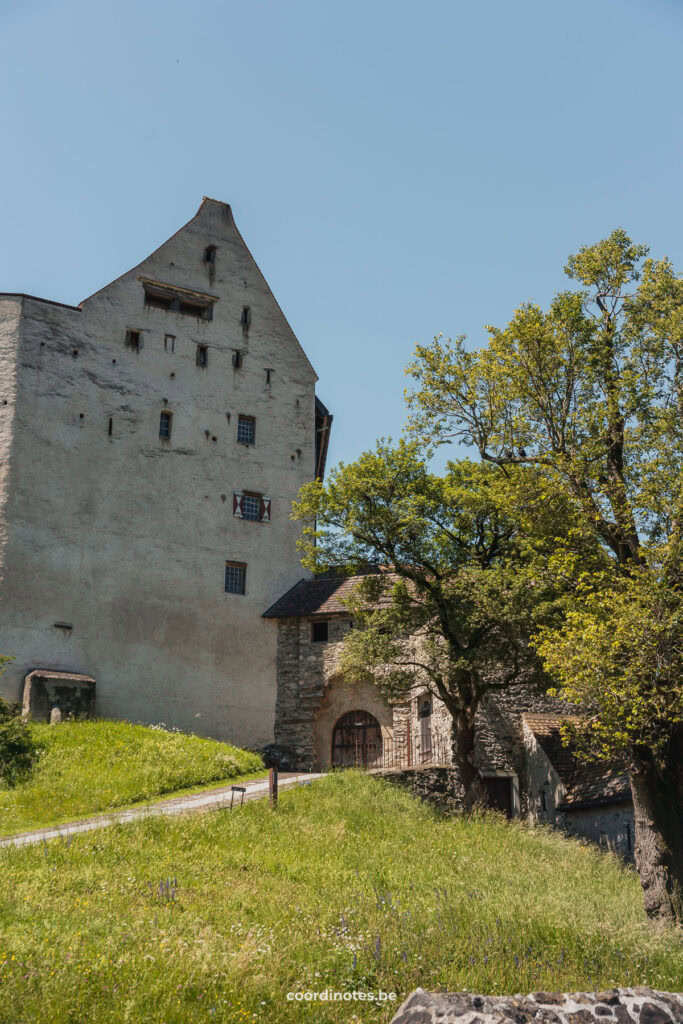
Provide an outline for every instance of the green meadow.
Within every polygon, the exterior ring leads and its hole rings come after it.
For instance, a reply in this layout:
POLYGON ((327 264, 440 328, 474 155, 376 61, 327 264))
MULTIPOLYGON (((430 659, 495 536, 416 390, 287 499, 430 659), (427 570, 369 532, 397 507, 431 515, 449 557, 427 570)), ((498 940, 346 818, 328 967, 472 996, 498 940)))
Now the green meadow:
POLYGON ((30 778, 11 789, 0 785, 0 836, 124 807, 185 789, 231 781, 264 771, 260 755, 217 741, 177 732, 119 721, 98 720, 65 722, 56 727, 45 724, 32 724, 31 728, 42 747, 37 766, 30 778))
POLYGON ((262 800, 234 810, 170 819, 149 819, 32 847, 0 849, 0 1021, 15 1024, 114 1024, 204 1024, 208 1022, 389 1021, 400 1001, 415 987, 490 993, 597 989, 617 985, 647 984, 660 989, 683 990, 683 942, 679 933, 653 928, 645 919, 638 876, 612 856, 548 830, 534 829, 496 816, 444 817, 395 786, 350 770, 281 794, 276 810, 262 800), (397 993, 395 1003, 306 1003, 287 998, 287 993, 328 990, 397 993))

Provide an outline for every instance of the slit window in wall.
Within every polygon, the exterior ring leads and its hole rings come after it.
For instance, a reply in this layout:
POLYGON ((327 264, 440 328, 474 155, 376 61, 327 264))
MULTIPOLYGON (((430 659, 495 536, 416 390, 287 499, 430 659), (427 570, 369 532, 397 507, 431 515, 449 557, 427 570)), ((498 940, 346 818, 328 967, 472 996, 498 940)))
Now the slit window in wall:
POLYGON ((164 351, 174 353, 175 349, 175 336, 171 334, 164 334, 164 351))
POLYGON ((242 368, 243 362, 243 355, 241 351, 237 349, 233 350, 232 361, 233 369, 238 370, 242 368))
POLYGON ((255 443, 255 418, 251 416, 238 415, 237 438, 238 443, 247 445, 251 445, 255 443))
POLYGON ((172 420, 172 413, 168 411, 162 411, 160 415, 159 432, 159 438, 168 440, 171 438, 172 420))
POLYGON ((236 491, 233 496, 233 516, 255 522, 271 522, 271 498, 255 492, 236 491))
POLYGON ((113 431, 113 419, 111 416, 108 421, 108 436, 112 437, 113 431))
POLYGON ((203 344, 198 344, 196 354, 196 365, 205 369, 208 365, 208 346, 203 344))
POLYGON ((311 638, 312 642, 327 642, 328 638, 328 621, 323 621, 321 622, 312 622, 311 638))
POLYGON ((226 561, 225 566, 225 574, 224 589, 226 593, 240 594, 244 596, 246 589, 246 576, 247 564, 233 561, 226 561))
POLYGON ((126 332, 126 336, 125 340, 126 346, 136 351, 139 351, 141 347, 141 331, 129 329, 126 332))
POLYGON ((242 310, 240 321, 243 333, 245 336, 248 335, 249 329, 251 325, 251 310, 249 306, 244 306, 242 310))
POLYGON ((214 264, 216 259, 216 253, 217 249, 215 245, 210 245, 205 248, 204 252, 203 261, 208 264, 214 264))
POLYGON ((274 372, 272 368, 264 368, 265 372, 265 383, 266 387, 270 387, 272 383, 272 376, 274 372))

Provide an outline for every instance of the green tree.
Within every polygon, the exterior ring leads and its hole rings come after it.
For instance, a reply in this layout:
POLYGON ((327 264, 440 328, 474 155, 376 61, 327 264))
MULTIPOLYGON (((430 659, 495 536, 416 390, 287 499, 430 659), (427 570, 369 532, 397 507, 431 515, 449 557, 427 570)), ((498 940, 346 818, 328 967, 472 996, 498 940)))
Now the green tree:
MULTIPOLYGON (((315 571, 342 567, 349 573, 374 569, 360 584, 350 605, 357 627, 347 635, 342 652, 342 668, 349 682, 370 675, 389 699, 405 699, 418 681, 441 699, 453 718, 453 758, 459 769, 467 801, 476 799, 478 774, 472 760, 476 711, 485 695, 521 683, 537 685, 543 682, 539 658, 529 645, 529 634, 552 613, 554 593, 549 574, 539 569, 538 551, 527 543, 522 524, 505 511, 498 471, 469 461, 451 464, 443 478, 429 472, 417 443, 401 441, 395 446, 381 440, 374 451, 364 453, 355 463, 335 468, 326 484, 316 482, 303 487, 294 515, 309 522, 304 533, 304 563, 315 571)), ((540 474, 521 470, 517 484, 529 496, 545 487, 540 474)))
POLYGON ((408 373, 416 383, 409 399, 413 409, 412 429, 433 445, 456 438, 477 448, 482 461, 506 472, 524 465, 542 469, 555 490, 571 500, 585 532, 592 532, 607 556, 607 566, 582 578, 564 624, 542 634, 539 649, 567 695, 586 699, 600 757, 627 756, 636 813, 636 856, 649 915, 683 921, 683 727, 681 720, 679 615, 681 587, 679 571, 683 523, 683 283, 668 260, 646 259, 648 250, 619 230, 570 258, 564 271, 583 287, 558 294, 545 312, 531 302, 520 306, 505 329, 488 328, 490 343, 482 350, 467 352, 463 338, 418 347, 408 373), (571 650, 576 679, 565 660, 571 650), (656 658, 652 646, 655 635, 661 641, 656 658), (627 670, 627 662, 633 657, 638 670, 627 670), (608 646, 610 630, 616 647, 608 646))

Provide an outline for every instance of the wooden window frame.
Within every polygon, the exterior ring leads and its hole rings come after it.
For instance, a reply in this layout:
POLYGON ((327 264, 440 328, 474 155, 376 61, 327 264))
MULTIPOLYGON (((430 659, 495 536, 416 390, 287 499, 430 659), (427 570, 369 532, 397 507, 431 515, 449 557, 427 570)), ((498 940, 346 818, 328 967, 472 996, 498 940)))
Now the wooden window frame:
POLYGON ((255 444, 255 440, 256 430, 255 426, 256 422, 256 417, 242 414, 238 414, 237 433, 237 442, 247 446, 255 444), (251 426, 251 438, 246 440, 240 437, 240 428, 242 424, 247 424, 251 426))
POLYGON ((246 581, 248 564, 230 560, 225 560, 224 593, 234 594, 242 596, 246 595, 246 581), (237 589, 233 586, 228 587, 229 579, 231 583, 235 580, 239 581, 237 586, 241 585, 241 589, 237 589), (238 570, 239 572, 231 574, 230 570, 238 570))
POLYGON ((244 520, 248 522, 271 522, 271 498, 268 497, 258 492, 244 491, 233 491, 233 516, 244 520), (259 517, 245 516, 243 513, 242 499, 246 497, 259 500, 259 517))

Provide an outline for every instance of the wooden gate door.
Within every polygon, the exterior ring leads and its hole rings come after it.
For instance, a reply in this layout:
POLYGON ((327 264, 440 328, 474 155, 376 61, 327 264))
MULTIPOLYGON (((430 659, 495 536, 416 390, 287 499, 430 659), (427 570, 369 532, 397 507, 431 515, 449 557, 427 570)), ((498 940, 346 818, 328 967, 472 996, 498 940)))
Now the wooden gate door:
POLYGON ((334 728, 332 743, 332 764, 340 766, 372 766, 381 762, 382 748, 381 728, 376 718, 367 712, 359 710, 347 713, 338 720, 334 728))

